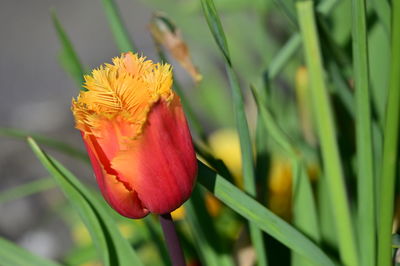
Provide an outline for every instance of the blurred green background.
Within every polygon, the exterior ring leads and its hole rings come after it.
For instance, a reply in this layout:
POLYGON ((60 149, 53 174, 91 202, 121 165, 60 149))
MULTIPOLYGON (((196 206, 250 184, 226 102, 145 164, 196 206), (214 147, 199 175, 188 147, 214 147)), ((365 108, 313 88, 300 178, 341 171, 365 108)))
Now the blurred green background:
MULTIPOLYGON (((79 90, 71 77, 64 71, 59 62, 60 44, 51 21, 50 8, 54 9, 82 62, 88 70, 94 68, 120 54, 108 25, 100 0, 40 1, 19 1, 3 0, 0 9, 0 128, 16 128, 45 135, 66 141, 76 147, 82 147, 79 132, 75 129, 70 107, 71 99, 77 95, 79 90)), ((204 79, 199 83, 194 82, 177 61, 170 57, 177 79, 208 135, 221 128, 234 128, 234 118, 229 87, 221 55, 212 37, 202 13, 200 1, 196 0, 117 0, 122 17, 139 53, 158 62, 157 52, 149 30, 149 25, 153 12, 162 11, 178 26, 190 50, 192 60, 204 79)), ((278 52, 298 29, 287 15, 271 0, 215 0, 223 24, 235 68, 245 97, 246 107, 251 134, 255 136, 256 120, 256 108, 249 89, 251 84, 264 89, 263 79, 271 73, 266 71, 278 52)), ((4 203, 0 202, 0 234, 33 252, 49 258, 60 258, 79 241, 73 236, 79 233, 80 227, 74 228, 76 219, 65 206, 65 199, 58 190, 50 190, 43 193, 4 203)), ((295 78, 299 68, 304 64, 302 52, 295 50, 294 55, 277 75, 271 79, 268 103, 274 116, 284 130, 295 140, 301 139, 302 132, 296 107, 295 78)), ((0 196, 10 188, 48 175, 24 142, 0 137, 0 196)), ((374 13, 370 12, 369 50, 370 60, 371 80, 374 114, 382 120, 385 106, 389 51, 385 26, 379 23, 374 13)), ((335 7, 326 20, 329 33, 339 47, 346 65, 345 78, 350 77, 351 65, 347 64, 351 53, 351 1, 327 0, 335 7)), ((337 80, 331 77, 327 82, 339 105, 335 105, 339 129, 344 128, 352 130, 347 124, 351 111, 351 106, 336 88, 337 80)), ((93 174, 87 166, 62 154, 51 151, 80 178, 86 182, 94 184, 93 174)), ((353 157, 354 147, 350 144, 343 153, 353 157)), ((353 80, 345 79, 345 87, 352 87, 353 80)), ((352 161, 345 161, 346 167, 351 167, 352 161)), ((377 147, 378 156, 381 147, 377 147)))

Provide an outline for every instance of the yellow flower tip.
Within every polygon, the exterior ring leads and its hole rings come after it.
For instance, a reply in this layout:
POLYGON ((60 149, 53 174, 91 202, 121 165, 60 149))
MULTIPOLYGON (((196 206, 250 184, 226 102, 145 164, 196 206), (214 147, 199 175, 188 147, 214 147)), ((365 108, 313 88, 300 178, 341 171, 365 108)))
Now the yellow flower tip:
POLYGON ((296 79, 297 87, 303 88, 307 86, 308 86, 308 71, 306 67, 302 66, 298 68, 296 74, 296 79))
POLYGON ((119 117, 128 121, 136 126, 137 134, 140 134, 142 127, 153 104, 162 99, 169 103, 173 100, 175 95, 172 89, 172 67, 168 64, 154 63, 142 56, 129 52, 123 54, 119 57, 113 58, 112 64, 105 64, 93 70, 91 74, 84 77, 85 81, 83 86, 88 91, 81 91, 78 97, 72 101, 72 109, 76 122, 76 127, 81 130, 87 132, 91 129, 96 128, 103 119, 113 119, 119 117))
POLYGON ((183 205, 181 206, 177 209, 172 212, 171 213, 172 218, 175 220, 180 220, 184 219, 185 215, 186 215, 186 211, 184 206, 183 205))
POLYGON ((276 157, 272 159, 271 169, 270 169, 268 183, 270 192, 280 194, 286 194, 291 193, 292 179, 292 167, 289 161, 284 158, 276 157))

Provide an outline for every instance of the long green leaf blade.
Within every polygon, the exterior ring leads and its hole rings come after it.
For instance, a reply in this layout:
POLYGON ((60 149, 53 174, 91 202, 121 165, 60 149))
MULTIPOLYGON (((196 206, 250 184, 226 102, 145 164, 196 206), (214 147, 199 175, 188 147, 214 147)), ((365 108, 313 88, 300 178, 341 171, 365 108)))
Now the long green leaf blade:
POLYGON ((0 236, 0 265, 25 266, 29 265, 32 266, 60 266, 60 264, 50 260, 45 259, 35 255, 24 249, 5 239, 0 236))
MULTIPOLYGON (((292 188, 293 199, 294 225, 314 241, 319 242, 321 239, 318 223, 317 211, 310 182, 305 170, 304 163, 295 148, 290 138, 279 126, 267 108, 266 109, 267 104, 256 88, 251 87, 255 99, 257 104, 258 112, 264 126, 271 137, 283 150, 292 160, 293 168, 293 183, 292 188)), ((298 265, 305 265, 308 263, 303 258, 295 256, 293 260, 298 265)))
POLYGON ((340 160, 339 152, 335 135, 335 130, 332 111, 327 90, 325 84, 323 67, 316 26, 312 1, 302 1, 297 3, 297 9, 305 56, 310 75, 313 106, 318 128, 318 133, 321 145, 323 161, 332 205, 335 216, 335 221, 339 238, 339 248, 341 257, 345 265, 358 265, 358 260, 356 242, 351 219, 350 212, 345 186, 343 172, 340 160))
POLYGON ((61 58, 60 59, 62 64, 67 72, 69 73, 76 83, 78 87, 84 90, 81 86, 83 82, 83 76, 85 72, 83 67, 77 54, 73 46, 61 24, 57 17, 56 12, 53 10, 51 13, 52 20, 58 37, 62 46, 61 58))
MULTIPOLYGON (((273 80, 282 70, 285 66, 295 54, 300 47, 301 43, 301 38, 300 33, 294 33, 292 36, 278 52, 271 61, 270 65, 269 65, 267 70, 263 74, 269 81, 273 80)), ((333 8, 337 4, 338 0, 326 0, 320 2, 317 7, 317 10, 324 15, 327 15, 333 8)))
POLYGON ((358 166, 357 170, 358 180, 358 230, 360 250, 360 261, 361 265, 372 266, 376 264, 376 240, 375 217, 375 188, 373 162, 371 108, 370 103, 368 47, 367 38, 366 13, 366 0, 352 0, 352 27, 355 83, 356 109, 356 132, 357 160, 358 166))
MULTIPOLYGON (((211 32, 225 60, 225 68, 227 73, 233 99, 233 103, 235 112, 236 127, 239 135, 244 181, 244 188, 247 193, 256 198, 255 175, 251 140, 245 112, 243 95, 239 85, 238 78, 233 69, 226 38, 214 4, 213 0, 201 0, 203 11, 211 32)), ((255 227, 251 222, 249 225, 251 238, 256 251, 259 266, 267 265, 266 253, 263 239, 262 232, 255 227)))
POLYGON ((379 19, 387 33, 389 33, 390 27, 391 8, 389 2, 390 1, 372 0, 372 4, 379 19))
POLYGON ((37 193, 50 189, 55 187, 55 183, 54 180, 49 177, 47 178, 43 178, 36 180, 8 189, 0 194, 0 204, 21 198, 37 193))
POLYGON ((222 252, 221 242, 212 219, 206 208, 204 201, 204 194, 199 186, 195 186, 191 197, 185 205, 187 213, 186 219, 190 225, 193 234, 202 258, 203 265, 232 265, 232 263, 228 261, 224 260, 222 252))
POLYGON ((120 52, 127 52, 129 51, 136 52, 137 50, 132 40, 129 36, 128 30, 126 28, 122 20, 122 18, 117 6, 114 0, 102 0, 103 7, 107 17, 109 25, 120 52))
POLYGON ((396 175, 396 168, 398 161, 398 143, 400 107, 400 18, 400 1, 397 0, 392 2, 392 27, 391 32, 392 36, 391 51, 391 63, 390 82, 387 101, 384 134, 383 154, 380 185, 380 196, 378 212, 379 221, 378 232, 378 265, 391 265, 391 235, 393 215, 395 183, 396 175))
POLYGON ((105 265, 111 265, 110 256, 110 249, 107 243, 106 238, 107 238, 99 220, 95 212, 89 203, 75 188, 70 182, 68 182, 62 172, 52 163, 50 158, 42 151, 33 139, 28 138, 28 142, 35 154, 39 159, 43 165, 50 173, 56 180, 58 184, 68 199, 73 205, 75 207, 91 235, 98 251, 98 254, 101 254, 101 258, 105 265))
POLYGON ((74 205, 78 211, 83 221, 87 227, 93 238, 93 242, 98 245, 98 249, 103 258, 103 262, 107 265, 121 265, 125 266, 132 265, 142 265, 141 262, 127 240, 122 237, 113 219, 110 215, 105 207, 106 202, 101 202, 82 185, 75 176, 74 176, 58 162, 43 152, 33 139, 29 137, 28 142, 34 152, 43 165, 56 180, 63 192, 74 205))
POLYGON ((25 141, 27 137, 31 137, 35 139, 38 143, 54 149, 65 154, 83 161, 89 163, 89 159, 86 153, 82 150, 76 148, 64 142, 38 134, 31 132, 17 129, 9 128, 0 128, 0 136, 4 136, 9 137, 16 139, 25 141))
POLYGON ((219 175, 200 162, 199 163, 199 167, 198 182, 211 192, 224 203, 236 212, 273 237, 297 253, 316 265, 333 266, 334 264, 330 258, 314 243, 308 238, 302 234, 297 230, 263 206, 219 175))
MULTIPOLYGON (((306 172, 305 166, 303 162, 299 160, 294 160, 292 164, 293 164, 293 183, 292 187, 293 201, 293 223, 296 227, 299 230, 306 235, 311 239, 317 243, 321 243, 321 238, 320 234, 315 200, 313 196, 313 193, 309 178, 306 172)), ((292 262, 294 266, 310 265, 310 262, 295 253, 293 259, 292 257, 292 262)))

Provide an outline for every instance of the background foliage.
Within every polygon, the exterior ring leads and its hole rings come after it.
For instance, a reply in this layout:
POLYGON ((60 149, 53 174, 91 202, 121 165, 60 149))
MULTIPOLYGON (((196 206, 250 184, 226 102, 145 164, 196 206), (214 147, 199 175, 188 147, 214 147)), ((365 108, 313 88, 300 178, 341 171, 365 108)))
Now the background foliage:
MULTIPOLYGON (((392 232, 397 232, 396 191, 400 77, 400 1, 327 0, 311 1, 212 0, 168 1, 148 0, 139 3, 154 11, 164 11, 147 18, 148 27, 143 26, 138 35, 133 29, 135 25, 125 22, 138 3, 129 0, 122 9, 112 0, 93 1, 93 7, 102 9, 104 16, 95 19, 109 24, 101 30, 111 32, 116 48, 102 59, 106 60, 128 50, 140 53, 151 50, 151 59, 172 62, 175 73, 174 89, 180 94, 191 128, 200 164, 197 186, 191 199, 174 215, 188 263, 205 265, 310 265, 390 265, 397 252, 395 235, 392 249, 392 232)), ((17 128, 1 127, 0 134, 5 138, 27 141, 31 149, 50 176, 3 189, 0 195, 0 204, 5 204, 33 194, 50 195, 49 190, 58 187, 49 200, 58 203, 46 207, 43 213, 59 217, 70 233, 70 245, 57 255, 47 259, 26 250, 9 239, 0 237, 0 265, 11 265, 97 265, 170 265, 156 216, 151 215, 142 220, 130 221, 117 215, 104 202, 91 180, 80 176, 91 176, 87 159, 76 132, 73 142, 38 132, 29 132, 23 123, 17 128)), ((75 44, 80 38, 70 36, 69 29, 57 15, 58 9, 53 9, 50 14, 59 44, 58 62, 75 83, 72 95, 77 95, 83 76, 88 70, 85 55, 75 44)), ((64 98, 62 112, 68 112, 69 98, 64 98)), ((58 112, 46 114, 40 119, 56 116, 58 112)), ((92 42, 89 50, 95 50, 97 43, 92 42)), ((40 164, 32 160, 22 165, 40 164)), ((68 128, 74 127, 70 119, 68 128)))

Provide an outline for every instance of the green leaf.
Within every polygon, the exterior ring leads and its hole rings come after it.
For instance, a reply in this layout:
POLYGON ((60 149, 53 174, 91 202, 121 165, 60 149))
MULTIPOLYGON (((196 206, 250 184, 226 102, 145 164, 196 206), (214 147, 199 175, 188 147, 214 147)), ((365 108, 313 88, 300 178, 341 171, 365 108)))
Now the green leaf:
POLYGON ((211 32, 219 48, 228 64, 231 65, 231 61, 230 57, 227 43, 225 35, 220 21, 213 1, 211 0, 201 0, 204 15, 209 26, 211 32))
POLYGON ((322 242, 331 247, 338 247, 338 241, 337 230, 335 226, 334 216, 332 208, 331 197, 328 195, 329 191, 327 181, 325 176, 322 172, 316 185, 316 194, 318 195, 317 202, 319 218, 319 224, 322 242))
MULTIPOLYGON (((285 66, 295 54, 300 47, 301 43, 301 38, 300 33, 294 33, 290 38, 277 53, 271 61, 270 66, 269 64, 268 69, 264 71, 263 75, 268 81, 272 81, 282 70, 285 66)), ((318 10, 321 14, 326 15, 333 9, 336 4, 337 4, 338 0, 326 0, 320 2, 317 7, 318 10)), ((295 20, 297 15, 294 15, 295 20)), ((292 15, 288 15, 289 17, 292 15)), ((275 0, 280 1, 282 0, 275 0)))
POLYGON ((372 5, 378 17, 386 32, 387 33, 389 33, 391 26, 390 28, 391 13, 391 9, 390 5, 388 1, 372 0, 372 5))
POLYGON ((201 256, 203 266, 204 265, 233 265, 233 262, 224 260, 223 252, 221 244, 221 240, 219 237, 212 218, 208 212, 205 205, 204 193, 199 186, 195 186, 191 197, 184 206, 187 212, 186 218, 190 226, 193 235, 201 256))
POLYGON ((310 181, 305 164, 299 160, 293 162, 294 169, 293 172, 293 204, 294 220, 293 222, 296 227, 311 239, 317 243, 321 242, 321 238, 319 228, 316 203, 314 198, 312 189, 310 181))
POLYGON ((340 70, 340 68, 336 62, 330 61, 332 62, 328 62, 327 67, 330 75, 332 79, 333 85, 334 93, 336 93, 341 100, 347 111, 354 119, 355 114, 354 99, 353 95, 349 86, 346 82, 345 78, 340 70))
MULTIPOLYGON (((270 157, 268 149, 268 130, 265 125, 263 119, 258 110, 256 125, 255 139, 256 155, 256 182, 258 189, 258 197, 261 203, 265 202, 267 198, 267 192, 268 184, 267 186, 268 178, 268 172, 270 161, 270 157)), ((257 103, 261 102, 266 103, 270 90, 270 84, 267 79, 265 82, 265 89, 261 91, 259 95, 259 99, 256 100, 257 103)), ((251 86, 252 92, 254 97, 254 88, 255 87, 251 86)))
POLYGON ((114 220, 106 208, 106 203, 98 200, 87 188, 83 186, 73 174, 66 169, 57 161, 43 152, 37 144, 32 138, 28 138, 28 142, 34 152, 43 165, 55 179, 66 196, 71 202, 78 212, 89 231, 105 265, 142 265, 134 250, 130 246, 129 242, 122 237, 116 225, 114 220))
POLYGON ((50 260, 45 259, 33 254, 26 250, 5 239, 0 236, 0 265, 25 266, 27 265, 32 266, 59 266, 60 264, 50 260))
POLYGON ((390 41, 388 41, 388 37, 382 25, 376 23, 368 32, 368 40, 369 62, 374 62, 369 64, 369 70, 371 93, 372 102, 373 106, 373 110, 376 114, 376 118, 382 131, 383 131, 387 96, 389 82, 390 64, 391 54, 390 47, 390 41))
POLYGON ((372 140, 372 128, 370 98, 368 44, 367 39, 366 4, 366 0, 352 0, 352 31, 355 84, 356 108, 356 144, 357 148, 358 202, 358 238, 360 246, 360 261, 361 265, 370 266, 376 265, 376 246, 375 191, 375 187, 372 140))
POLYGON ((297 25, 296 11, 294 5, 294 1, 288 0, 274 0, 275 4, 283 10, 283 11, 289 19, 292 24, 297 25))
POLYGON ((294 159, 298 159, 298 156, 291 139, 289 137, 280 127, 276 121, 273 117, 270 111, 266 108, 267 104, 263 98, 266 98, 260 95, 262 94, 253 86, 251 86, 251 90, 254 96, 257 106, 259 114, 264 126, 271 137, 282 149, 285 153, 285 154, 294 159))
MULTIPOLYGON (((267 105, 266 98, 255 88, 251 85, 252 92, 256 101, 258 111, 262 124, 271 137, 292 160, 293 168, 293 185, 292 185, 294 221, 294 225, 314 241, 319 242, 320 240, 320 235, 318 223, 317 211, 310 182, 304 164, 301 157, 296 150, 292 141, 289 137, 280 127, 266 107, 267 105)), ((296 265, 303 265, 307 263, 304 259, 296 256, 293 259, 296 265)))
MULTIPOLYGON (((293 207, 293 223, 297 229, 306 235, 311 239, 317 243, 321 243, 321 238, 319 228, 316 205, 312 189, 308 175, 307 175, 305 166, 303 161, 298 160, 293 160, 292 164, 293 170, 293 180, 292 191, 293 197, 292 201, 293 207)), ((310 262, 301 257, 296 254, 295 253, 292 259, 293 265, 297 266, 304 265, 310 265, 310 262)))
MULTIPOLYGON (((251 140, 245 112, 243 96, 239 85, 238 78, 233 69, 228 47, 223 29, 213 1, 214 0, 201 0, 203 11, 211 32, 225 60, 225 68, 227 73, 232 95, 237 130, 239 136, 242 162, 244 182, 244 188, 247 193, 256 198, 255 175, 251 140)), ((267 265, 267 261, 264 243, 262 234, 251 222, 249 225, 251 238, 256 251, 259 266, 267 265)))
POLYGON ((40 178, 42 179, 32 181, 28 183, 23 184, 6 190, 0 194, 0 204, 14 200, 34 194, 50 189, 55 187, 55 183, 53 179, 49 178, 40 178))
POLYGON ((329 97, 324 78, 324 72, 321 55, 312 1, 302 1, 297 3, 297 9, 305 56, 310 78, 313 107, 317 123, 318 134, 321 146, 324 169, 327 179, 328 188, 338 234, 340 254, 344 264, 349 265, 358 265, 358 260, 357 249, 346 191, 343 172, 335 133, 334 120, 329 97))
POLYGON ((106 14, 107 19, 111 30, 120 52, 127 52, 129 51, 136 52, 137 50, 133 42, 129 36, 128 30, 126 28, 122 20, 120 13, 116 4, 114 0, 102 0, 103 8, 106 14))
POLYGON ((331 259, 312 241, 293 227, 246 194, 217 174, 199 161, 199 169, 198 182, 211 192, 219 199, 229 207, 262 230, 270 235, 297 253, 316 265, 323 265, 325 266, 334 265, 331 259))
POLYGON ((282 70, 286 64, 287 64, 297 51, 297 50, 300 46, 301 42, 301 38, 299 33, 296 33, 288 40, 273 58, 267 70, 263 73, 264 78, 268 80, 268 81, 272 81, 282 70))
POLYGON ((17 129, 7 128, 0 128, 0 136, 4 136, 26 141, 26 138, 31 137, 35 139, 38 143, 52 148, 58 151, 70 156, 81 160, 89 164, 89 159, 86 152, 82 150, 76 148, 64 142, 54 139, 41 135, 26 131, 17 129))
POLYGON ((81 87, 83 82, 83 76, 85 73, 84 69, 80 62, 78 55, 75 51, 73 46, 57 17, 56 12, 52 9, 51 14, 53 24, 56 30, 57 35, 62 46, 62 50, 60 55, 60 59, 61 63, 65 70, 65 71, 69 73, 76 83, 82 90, 86 90, 85 88, 81 87))
POLYGON ((398 141, 399 127, 400 105, 400 41, 400 1, 393 1, 392 11, 391 48, 391 64, 390 81, 387 100, 384 133, 383 154, 380 177, 380 196, 377 215, 378 219, 378 265, 391 265, 391 237, 393 214, 395 197, 396 170, 398 163, 398 141))

